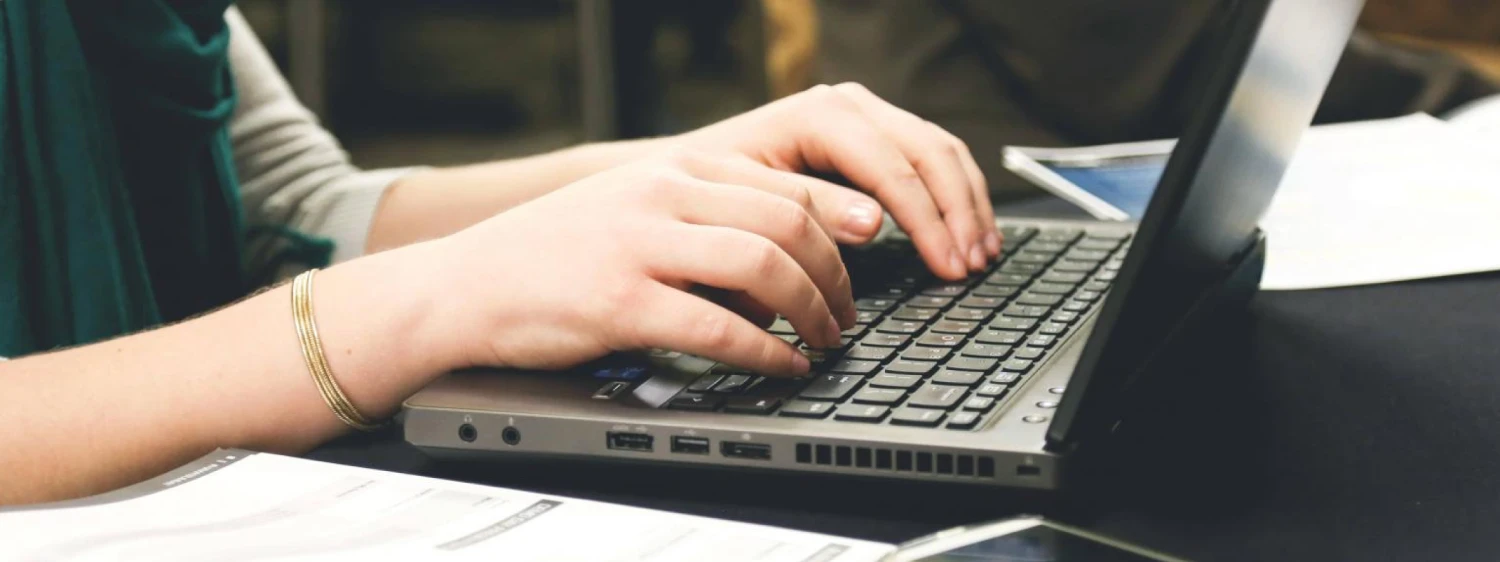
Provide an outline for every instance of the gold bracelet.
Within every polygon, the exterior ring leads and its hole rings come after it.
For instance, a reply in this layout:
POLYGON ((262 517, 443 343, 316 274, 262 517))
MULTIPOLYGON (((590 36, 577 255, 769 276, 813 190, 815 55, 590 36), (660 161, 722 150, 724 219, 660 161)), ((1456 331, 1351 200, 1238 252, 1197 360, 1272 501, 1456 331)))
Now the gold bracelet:
POLYGON ((292 300, 294 323, 304 360, 325 402, 337 418, 350 427, 363 431, 373 431, 380 428, 382 424, 375 423, 359 413, 344 393, 334 378, 324 352, 314 319, 312 300, 313 276, 319 270, 313 269, 296 276, 292 284, 292 300))

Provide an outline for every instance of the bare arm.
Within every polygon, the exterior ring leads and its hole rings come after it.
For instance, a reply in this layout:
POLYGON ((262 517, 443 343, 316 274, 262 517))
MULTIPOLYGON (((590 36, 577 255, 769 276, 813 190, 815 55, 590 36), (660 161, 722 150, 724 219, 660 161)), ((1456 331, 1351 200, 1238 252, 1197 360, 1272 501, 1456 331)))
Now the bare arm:
MULTIPOLYGON (((0 409, 4 419, 0 439, 0 504, 37 501, 101 492, 147 478, 222 446, 293 453, 306 450, 343 430, 322 401, 303 363, 292 326, 289 288, 281 286, 211 314, 168 327, 82 347, 0 363, 0 409)), ((439 371, 410 334, 427 333, 422 327, 426 291, 420 267, 411 267, 413 256, 394 252, 359 260, 322 272, 316 280, 315 310, 329 360, 352 401, 364 412, 383 417, 439 371)))

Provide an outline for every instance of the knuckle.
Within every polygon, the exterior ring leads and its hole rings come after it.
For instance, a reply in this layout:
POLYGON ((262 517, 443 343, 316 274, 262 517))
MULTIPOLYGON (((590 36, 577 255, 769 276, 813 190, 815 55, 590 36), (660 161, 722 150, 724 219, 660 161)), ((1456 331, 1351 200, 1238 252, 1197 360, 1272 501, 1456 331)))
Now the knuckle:
POLYGON ((693 336, 707 349, 722 349, 733 343, 733 327, 727 315, 723 314, 704 314, 698 318, 693 327, 694 332, 693 336))
POLYGON ((811 190, 807 186, 800 184, 793 184, 787 197, 802 209, 811 209, 814 203, 814 201, 811 190))
POLYGON ((758 278, 769 278, 779 272, 782 266, 782 251, 777 245, 769 240, 758 237, 748 244, 747 253, 750 273, 758 278))
POLYGON ((777 203, 781 210, 777 212, 782 231, 791 241, 802 240, 809 236, 817 226, 814 220, 803 205, 799 205, 791 202, 777 203))
POLYGON ((870 90, 861 83, 854 81, 848 81, 837 84, 834 88, 844 92, 858 94, 871 94, 870 90))

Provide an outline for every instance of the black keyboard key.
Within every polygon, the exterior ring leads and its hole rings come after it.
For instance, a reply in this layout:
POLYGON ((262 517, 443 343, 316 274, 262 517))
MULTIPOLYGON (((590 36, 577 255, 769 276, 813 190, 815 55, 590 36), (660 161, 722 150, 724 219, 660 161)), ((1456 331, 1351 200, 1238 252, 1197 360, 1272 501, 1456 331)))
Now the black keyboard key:
POLYGON ((893 405, 899 402, 905 395, 905 391, 901 389, 887 388, 880 388, 871 386, 862 389, 854 394, 851 401, 855 403, 868 404, 889 405, 893 405))
POLYGON ((1013 354, 1013 357, 1017 359, 1030 360, 1037 360, 1041 358, 1045 355, 1046 351, 1044 348, 1030 347, 1022 347, 1013 354))
POLYGON ((987 309, 991 310, 999 307, 1005 302, 1005 298, 977 296, 972 295, 965 297, 956 304, 960 307, 967 308, 987 309))
POLYGON ((776 407, 780 405, 782 399, 776 398, 735 397, 728 400, 724 407, 724 411, 730 413, 758 415, 768 415, 775 411, 776 407))
POLYGON ((864 379, 864 377, 853 375, 845 375, 832 374, 815 376, 812 381, 801 393, 799 397, 805 400, 832 401, 842 401, 852 394, 864 379))
POLYGON ((1078 293, 1074 294, 1073 299, 1078 301, 1089 302, 1093 302, 1102 297, 1102 293, 1095 291, 1079 291, 1078 293))
POLYGON ((1081 241, 1075 245, 1075 248, 1086 250, 1112 251, 1120 245, 1118 241, 1098 239, 1092 236, 1081 241))
POLYGON ((885 368, 884 372, 899 374, 907 374, 924 376, 932 372, 936 368, 936 363, 925 361, 913 361, 904 359, 892 362, 885 368))
POLYGON ((1050 295, 1065 295, 1071 293, 1076 289, 1076 285, 1055 283, 1039 282, 1027 288, 1027 295, 1041 294, 1050 295))
POLYGON ((1092 231, 1087 234, 1090 239, 1121 241, 1128 239, 1132 236, 1132 233, 1128 231, 1092 231))
POLYGON ((870 324, 880 317, 880 312, 875 311, 859 310, 857 313, 856 324, 870 324))
POLYGON ((1068 248, 1069 244, 1060 242, 1038 241, 1034 241, 1023 246, 1022 250, 1026 251, 1054 253, 1060 253, 1068 248))
POLYGON ((998 362, 997 359, 974 357, 958 357, 948 362, 946 366, 948 368, 962 370, 987 372, 994 369, 998 362))
POLYGON ((1056 254, 1030 251, 1024 249, 1017 253, 1010 258, 1012 263, 1023 263, 1046 264, 1056 259, 1056 254))
POLYGON ((1037 332, 1044 335, 1050 335, 1054 336, 1063 334, 1067 331, 1069 327, 1067 324, 1048 321, 1041 324, 1037 332))
POLYGON ((996 398, 984 396, 974 396, 965 401, 962 407, 964 410, 980 412, 986 412, 993 406, 996 398))
POLYGON ((676 410, 703 411, 711 411, 717 408, 722 402, 722 397, 690 393, 682 393, 671 399, 668 404, 668 408, 676 410))
POLYGON ((1065 256, 1066 259, 1086 261, 1101 261, 1109 257, 1109 252, 1101 250, 1081 249, 1070 250, 1065 256))
POLYGON ((1043 348, 1049 348, 1057 343, 1057 337, 1053 335, 1038 334, 1030 337, 1027 342, 1028 346, 1043 348))
POLYGON ((1070 243, 1078 239, 1083 233, 1081 229, 1067 228, 1048 228, 1040 232, 1033 240, 1038 240, 1055 242, 1070 243))
POLYGON ((754 375, 738 374, 731 374, 726 377, 714 387, 714 392, 723 393, 736 393, 741 391, 755 379, 754 375))
POLYGON ((723 377, 723 375, 711 372, 701 376, 688 386, 686 390, 693 392, 709 392, 723 377))
POLYGON ((1023 340, 1026 332, 1002 330, 988 329, 981 332, 976 336, 975 341, 988 344, 1007 345, 1013 345, 1023 340))
POLYGON ((918 296, 910 299, 905 303, 905 307, 928 308, 938 309, 945 308, 951 304, 953 299, 950 297, 918 296))
POLYGON ((838 407, 834 417, 839 421, 847 421, 867 423, 877 423, 883 420, 889 413, 889 407, 878 405, 852 404, 845 404, 838 407))
POLYGON ((951 348, 945 347, 911 346, 902 352, 901 359, 905 360, 920 361, 930 361, 937 362, 946 359, 951 352, 951 348))
POLYGON ((966 387, 936 384, 929 382, 916 390, 908 400, 907 406, 912 407, 948 410, 952 409, 966 397, 968 391, 966 387))
POLYGON ((1111 267, 1112 264, 1106 264, 1104 269, 1096 274, 1095 278, 1100 281, 1107 282, 1112 282, 1118 277, 1117 267, 1111 267))
MULTIPOLYGON (((758 398, 773 398, 781 400, 790 398, 809 382, 809 378, 759 377, 759 382, 748 388, 741 394, 744 396, 758 398)), ((732 397, 731 401, 737 399, 732 397)))
POLYGON ((1003 273, 1026 274, 1029 276, 1033 276, 1043 270, 1045 266, 1038 264, 1008 261, 996 271, 1003 273))
POLYGON ((791 324, 784 318, 778 317, 771 326, 766 329, 771 333, 783 335, 790 334, 794 334, 795 330, 791 324))
POLYGON ((1073 312, 1082 312, 1088 310, 1090 306, 1090 303, 1083 301, 1075 300, 1071 300, 1063 304, 1062 310, 1073 312))
POLYGON ((870 361, 883 361, 889 358, 894 352, 893 348, 862 345, 857 345, 844 354, 845 359, 865 360, 870 361))
POLYGON ((963 335, 938 333, 934 331, 930 330, 928 332, 916 338, 915 343, 920 346, 939 347, 956 347, 964 341, 963 335))
POLYGON ((1062 302, 1064 296, 1052 294, 1043 294, 1032 292, 1028 292, 1015 300, 1015 303, 1022 305, 1029 305, 1049 307, 1055 306, 1062 302))
POLYGON ((922 381, 921 375, 912 375, 883 373, 876 376, 870 380, 869 385, 875 387, 906 390, 914 387, 922 381))
POLYGON ((891 320, 887 320, 876 326, 876 331, 884 333, 903 334, 913 334, 919 332, 924 327, 922 322, 891 320))
POLYGON ((973 322, 979 322, 988 318, 993 311, 985 309, 965 308, 957 308, 947 312, 943 317, 947 320, 973 322))
POLYGON ((997 345, 976 342, 968 344, 961 352, 961 355, 968 357, 974 357, 992 359, 998 359, 1006 357, 1012 350, 1011 346, 1001 345, 997 345))
POLYGON ((1004 395, 1008 389, 1006 386, 992 383, 987 383, 980 386, 975 392, 975 396, 994 398, 998 398, 1004 395))
POLYGON ((966 411, 962 411, 953 414, 950 418, 946 426, 948 429, 963 430, 971 429, 976 426, 981 417, 980 412, 966 411))
POLYGON ((1033 361, 1017 359, 1012 359, 1002 363, 1002 369, 1006 371, 1019 372, 1023 373, 1029 371, 1033 365, 1033 361))
POLYGON ((1001 315, 989 324, 989 328, 997 330, 1002 330, 1028 332, 1035 328, 1037 321, 1033 319, 1025 318, 1019 318, 1001 315))
POLYGON ((828 368, 828 372, 842 374, 853 374, 860 375, 873 373, 880 365, 879 361, 862 360, 852 359, 844 359, 837 362, 828 368))
POLYGON ((931 382, 938 384, 965 386, 971 386, 976 384, 984 378, 984 373, 978 372, 957 370, 945 368, 931 378, 931 382))
POLYGON ((908 335, 877 333, 869 333, 860 340, 860 344, 865 345, 879 347, 899 347, 904 345, 912 338, 908 335))
POLYGON ((826 417, 833 410, 834 404, 826 402, 815 402, 798 400, 794 400, 781 407, 780 416, 821 419, 826 417))
POLYGON ((991 275, 983 282, 988 285, 1009 286, 1017 286, 1024 285, 1030 282, 1033 276, 1029 272, 1025 273, 997 273, 991 275))
POLYGON ((1049 311, 1049 308, 1044 306, 1024 305, 1013 305, 1007 307, 1003 312, 1004 315, 1013 317, 1026 318, 1039 318, 1046 315, 1049 311))
POLYGON ((1018 243, 1023 242, 1028 239, 1036 233, 1036 228, 1028 226, 1001 226, 1000 231, 1006 242, 1010 242, 1014 241, 1018 243))
POLYGON ((1087 277, 1085 274, 1068 272, 1050 271, 1038 278, 1040 282, 1054 283, 1070 285, 1074 285, 1085 281, 1087 277))
POLYGON ((909 289, 899 286, 888 286, 879 289, 869 294, 864 296, 870 298, 881 298, 899 300, 906 297, 909 293, 909 289))
POLYGON ((895 311, 891 316, 892 319, 906 321, 924 322, 929 321, 938 316, 939 311, 935 309, 904 306, 895 311))
POLYGON ((1095 281, 1084 284, 1082 288, 1087 291, 1102 292, 1109 290, 1111 284, 1104 282, 1098 281, 1095 281))
POLYGON ((856 307, 859 310, 879 312, 883 312, 895 306, 897 301, 895 299, 883 298, 862 298, 855 301, 856 307))
POLYGON ((1094 261, 1072 260, 1064 259, 1053 265, 1051 270, 1065 272, 1073 272, 1086 273, 1091 272, 1098 267, 1099 262, 1094 261))
MULTIPOLYGON (((934 333, 967 335, 978 329, 979 324, 977 322, 948 320, 945 319, 932 324, 928 334, 934 333)), ((920 337, 918 342, 921 343, 920 337)))
POLYGON ((928 296, 954 298, 962 295, 967 291, 968 287, 963 284, 946 284, 924 289, 920 294, 928 296))
POLYGON ((927 427, 937 427, 946 416, 946 412, 942 410, 904 407, 895 410, 891 416, 890 423, 896 425, 927 427))
POLYGON ((991 377, 988 382, 993 384, 1008 385, 1013 384, 1019 380, 1022 374, 1015 372, 1000 372, 991 377))
POLYGON ((1020 287, 1016 285, 980 285, 973 290, 969 295, 974 296, 997 298, 1006 298, 1011 297, 1019 292, 1020 287))
POLYGON ((841 336, 845 338, 857 338, 863 335, 868 329, 868 324, 855 324, 855 325, 841 332, 841 336))
POLYGON ((1048 321, 1055 323, 1070 324, 1076 322, 1080 319, 1080 315, 1078 312, 1066 311, 1058 311, 1053 314, 1048 321))

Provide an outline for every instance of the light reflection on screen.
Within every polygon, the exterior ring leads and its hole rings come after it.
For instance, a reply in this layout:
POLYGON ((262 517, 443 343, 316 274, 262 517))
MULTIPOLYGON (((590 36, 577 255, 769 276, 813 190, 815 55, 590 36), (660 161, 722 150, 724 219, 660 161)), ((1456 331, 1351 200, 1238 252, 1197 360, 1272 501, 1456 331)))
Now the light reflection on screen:
POLYGON ((1154 562, 1153 559, 1041 525, 1024 530, 957 548, 944 553, 922 558, 919 562, 1154 562))

